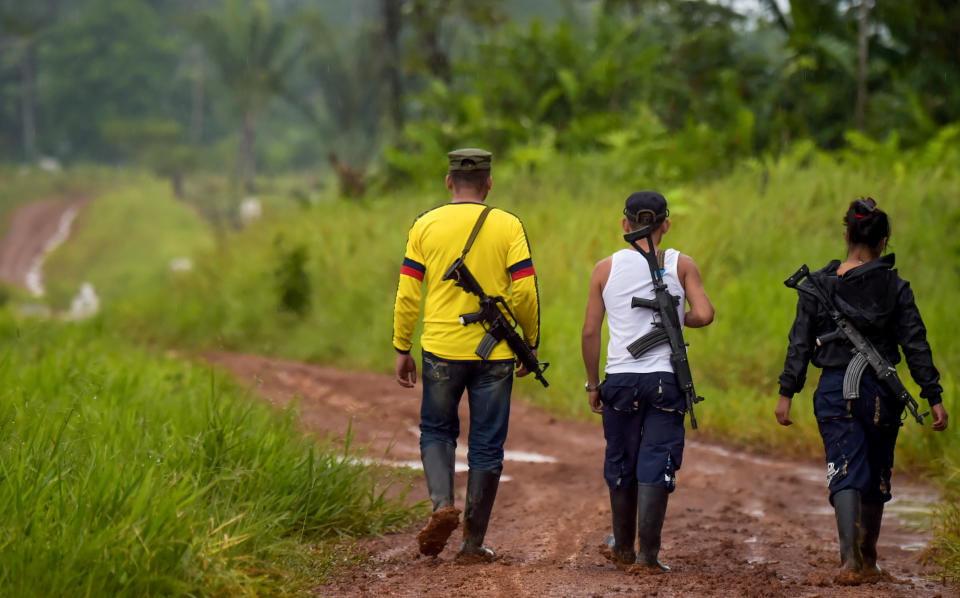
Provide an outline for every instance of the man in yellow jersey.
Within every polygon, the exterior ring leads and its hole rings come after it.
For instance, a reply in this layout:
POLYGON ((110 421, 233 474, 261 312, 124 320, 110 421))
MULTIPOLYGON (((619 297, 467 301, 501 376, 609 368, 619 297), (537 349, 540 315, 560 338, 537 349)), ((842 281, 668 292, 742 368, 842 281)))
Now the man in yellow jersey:
MULTIPOLYGON (((477 311, 478 299, 442 277, 446 270, 460 257, 480 217, 491 185, 491 153, 478 149, 463 149, 450 152, 446 187, 452 194, 452 201, 419 215, 410 229, 395 302, 393 343, 396 350, 396 380, 404 387, 413 388, 418 374, 411 352, 413 332, 420 314, 421 292, 426 287, 421 345, 423 352, 423 387, 420 430, 421 456, 434 513, 418 537, 420 553, 433 556, 439 554, 459 522, 460 511, 454 505, 455 449, 459 432, 458 406, 465 389, 469 401, 468 478, 462 543, 457 560, 491 559, 494 553, 482 544, 502 472, 503 446, 507 432, 515 357, 505 342, 500 342, 485 361, 474 352, 486 332, 481 323, 461 324, 459 315, 477 311)), ((539 343, 539 301, 536 278, 525 231, 518 217, 498 209, 491 209, 480 226, 464 262, 488 295, 506 297, 521 328, 524 339, 535 350, 539 343)), ((524 376, 529 372, 520 366, 515 375, 524 376)))

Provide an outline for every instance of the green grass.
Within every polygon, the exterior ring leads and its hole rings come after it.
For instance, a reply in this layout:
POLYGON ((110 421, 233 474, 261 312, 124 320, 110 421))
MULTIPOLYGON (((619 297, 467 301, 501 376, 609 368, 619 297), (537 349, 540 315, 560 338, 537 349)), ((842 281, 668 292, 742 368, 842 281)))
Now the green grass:
POLYGON ((332 559, 357 558, 326 542, 346 537, 380 533, 406 523, 417 511, 404 505, 404 494, 388 499, 386 485, 403 481, 405 475, 358 466, 343 451, 306 436, 297 428, 295 411, 279 412, 246 395, 210 368, 151 355, 112 334, 103 320, 86 324, 16 323, 0 311, 0 587, 10 596, 284 595, 313 586, 328 574, 332 559))
POLYGON ((929 548, 927 555, 941 566, 945 578, 955 585, 960 585, 960 460, 955 453, 939 459, 939 463, 943 471, 949 473, 942 481, 945 487, 943 499, 937 506, 935 512, 935 536, 929 548))

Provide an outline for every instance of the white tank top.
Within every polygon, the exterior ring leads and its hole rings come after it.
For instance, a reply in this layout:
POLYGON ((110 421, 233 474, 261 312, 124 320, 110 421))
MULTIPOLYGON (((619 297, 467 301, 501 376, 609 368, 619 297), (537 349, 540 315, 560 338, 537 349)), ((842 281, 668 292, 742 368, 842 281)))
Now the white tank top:
MULTIPOLYGON (((602 293, 607 319, 609 334, 605 372, 609 374, 626 373, 672 372, 669 343, 664 343, 651 349, 637 360, 626 350, 628 345, 640 337, 654 330, 654 311, 643 307, 631 308, 632 297, 654 299, 653 283, 647 261, 640 253, 632 249, 623 249, 613 254, 610 274, 602 293)), ((677 309, 679 320, 683 326, 685 308, 685 293, 678 277, 677 268, 680 252, 668 248, 665 252, 663 279, 671 295, 678 296, 680 300, 677 309)))

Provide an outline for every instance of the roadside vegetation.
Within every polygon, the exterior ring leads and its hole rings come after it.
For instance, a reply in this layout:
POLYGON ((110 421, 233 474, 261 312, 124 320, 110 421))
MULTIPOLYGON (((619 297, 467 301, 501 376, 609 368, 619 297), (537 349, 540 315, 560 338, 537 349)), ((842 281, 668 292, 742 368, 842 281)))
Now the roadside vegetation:
POLYGON ((153 355, 116 336, 102 321, 79 324, 15 321, 5 311, 0 312, 0 519, 0 584, 5 594, 19 596, 282 595, 314 586, 330 573, 330 560, 359 559, 339 539, 385 532, 407 523, 418 511, 408 505, 403 492, 385 493, 390 484, 406 485, 405 474, 355 464, 353 449, 303 435, 293 410, 281 413, 252 397, 211 368, 153 355))

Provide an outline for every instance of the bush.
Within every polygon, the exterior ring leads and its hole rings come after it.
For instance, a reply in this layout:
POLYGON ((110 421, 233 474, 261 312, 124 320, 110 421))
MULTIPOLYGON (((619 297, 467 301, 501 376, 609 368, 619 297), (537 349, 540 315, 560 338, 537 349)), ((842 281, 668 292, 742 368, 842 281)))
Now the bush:
POLYGON ((306 268, 308 260, 308 250, 305 244, 297 244, 288 248, 284 244, 282 235, 278 235, 274 243, 277 254, 277 265, 274 270, 275 284, 279 300, 279 310, 292 313, 302 318, 309 313, 311 306, 311 283, 306 268))

